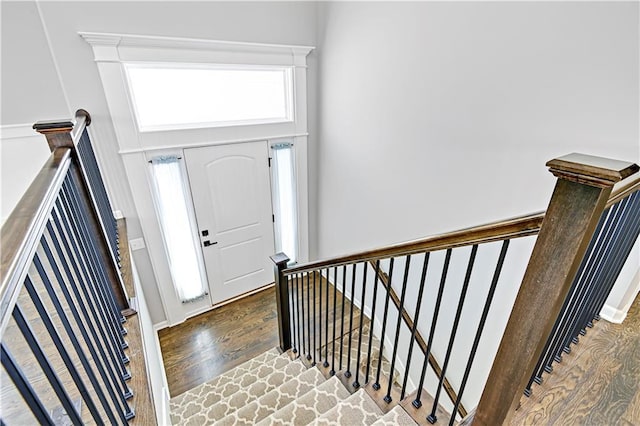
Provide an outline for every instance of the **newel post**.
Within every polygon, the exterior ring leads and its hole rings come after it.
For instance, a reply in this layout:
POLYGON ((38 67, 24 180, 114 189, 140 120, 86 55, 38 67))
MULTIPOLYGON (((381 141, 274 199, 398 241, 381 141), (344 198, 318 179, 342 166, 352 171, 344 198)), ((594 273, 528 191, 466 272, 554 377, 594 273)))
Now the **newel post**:
MULTIPOLYGON (((68 171, 74 175, 79 184, 78 190, 90 212, 90 216, 87 223, 90 228, 91 234, 96 236, 98 254, 105 268, 114 296, 122 315, 129 316, 137 312, 130 307, 128 297, 117 265, 117 261, 113 256, 106 238, 105 232, 101 223, 97 208, 88 185, 88 181, 82 166, 74 139, 74 123, 70 121, 39 121, 32 126, 35 130, 45 136, 52 152, 59 148, 71 148, 72 158, 74 166, 68 171)), ((80 134, 84 128, 90 124, 91 120, 89 113, 84 110, 77 110, 76 134, 80 134)))
POLYGON ((274 264, 275 287, 276 295, 276 299, 278 315, 278 327, 279 331, 280 347, 283 352, 291 348, 291 327, 289 303, 289 298, 288 279, 283 273, 290 259, 283 253, 278 253, 270 257, 274 264))
POLYGON ((638 171, 636 164, 577 154, 572 154, 549 161, 547 165, 558 179, 505 331, 479 404, 472 419, 464 424, 483 425, 495 425, 508 424, 518 405, 527 383, 543 350, 547 338, 560 311, 612 189, 615 183, 638 171))

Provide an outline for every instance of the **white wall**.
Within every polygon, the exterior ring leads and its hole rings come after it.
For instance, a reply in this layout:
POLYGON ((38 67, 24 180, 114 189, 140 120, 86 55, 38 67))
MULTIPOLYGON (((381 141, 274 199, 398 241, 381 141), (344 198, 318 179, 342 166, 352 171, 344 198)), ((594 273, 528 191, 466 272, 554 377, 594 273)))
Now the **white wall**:
POLYGON ((30 127, 34 122, 44 119, 68 118, 67 108, 35 3, 31 2, 3 2, 1 6, 1 57, 2 69, 1 76, 0 141, 1 223, 7 218, 49 156, 49 149, 45 139, 30 127))
MULTIPOLYGON (((121 157, 118 153, 113 126, 109 115, 104 93, 90 47, 77 33, 81 31, 141 34, 216 39, 220 40, 311 45, 315 44, 316 3, 290 2, 51 2, 26 2, 21 6, 2 2, 3 25, 2 102, 3 109, 28 110, 25 106, 39 102, 44 107, 24 117, 10 117, 18 123, 61 117, 71 117, 77 108, 84 108, 92 114, 93 120, 90 130, 102 170, 106 173, 106 183, 115 209, 121 210, 127 218, 130 238, 140 238, 142 234, 121 157), (33 54, 39 57, 50 51, 49 57, 55 58, 59 72, 56 76, 52 61, 35 66, 48 78, 38 78, 20 66, 12 67, 5 60, 5 41, 15 55, 34 45, 33 54), (27 86, 36 82, 55 81, 59 76, 58 90, 3 91, 5 87, 13 85, 27 86), (21 28, 30 29, 42 36, 25 45, 22 37, 16 36, 21 28), (10 23, 11 33, 5 33, 5 21, 10 23), (59 103, 65 96, 69 106, 59 103), (9 71, 5 80, 5 68, 9 71)), ((162 323, 165 318, 150 262, 146 253, 136 252, 136 260, 153 322, 162 323)), ((309 132, 315 135, 315 100, 309 99, 309 132)), ((315 58, 309 58, 310 87, 314 86, 315 58)), ((315 97, 315 89, 310 89, 308 94, 315 97)), ((316 139, 310 138, 310 145, 314 144, 316 139)), ((17 162, 26 160, 16 158, 17 162)))
POLYGON ((64 119, 69 118, 68 111, 63 92, 58 79, 52 56, 47 43, 46 34, 41 22, 36 3, 32 1, 1 3, 1 61, 2 65, 1 80, 1 102, 2 108, 0 114, 2 125, 32 124, 39 120, 64 119))
POLYGON ((0 129, 0 222, 3 224, 51 154, 45 137, 37 133, 28 125, 2 125, 0 129), (16 161, 16 159, 27 159, 28 161, 16 161))
MULTIPOLYGON (((638 3, 526 2, 402 2, 337 2, 323 4, 319 28, 319 122, 320 140, 318 158, 318 255, 324 257, 460 228, 546 208, 555 180, 543 164, 551 159, 574 151, 639 162, 638 3)), ((623 295, 640 263, 636 252, 630 257, 631 267, 620 280, 623 295)))
MULTIPOLYGON (((319 91, 318 200, 318 248, 319 258, 410 239, 546 209, 555 181, 544 165, 551 159, 574 151, 639 162, 639 28, 637 3, 486 2, 462 3, 454 2, 335 2, 322 5, 318 30, 319 91)), ((468 408, 477 404, 532 248, 533 238, 513 241, 463 400, 468 408)), ((475 330, 467 325, 477 323, 497 252, 480 247, 447 376, 455 386, 459 385, 475 330)), ((442 364, 466 263, 465 250, 457 250, 460 259, 452 263, 434 344, 434 355, 442 364)), ((632 277, 640 264, 636 250, 611 297, 633 293, 632 277)), ((417 270, 412 272, 408 291, 408 311, 413 313, 417 290, 417 270)), ((428 335, 431 311, 425 309, 419 327, 424 337, 428 335)), ((394 285, 399 295, 402 270, 395 270, 394 285)), ((408 333, 405 329, 399 351, 406 351, 408 333)), ((433 391, 436 383, 432 374, 425 386, 433 391)), ((433 306, 434 294, 425 296, 425 305, 433 306)), ((426 291, 434 292, 438 282, 430 282, 426 291)), ((434 272, 440 269, 434 254, 434 272)))

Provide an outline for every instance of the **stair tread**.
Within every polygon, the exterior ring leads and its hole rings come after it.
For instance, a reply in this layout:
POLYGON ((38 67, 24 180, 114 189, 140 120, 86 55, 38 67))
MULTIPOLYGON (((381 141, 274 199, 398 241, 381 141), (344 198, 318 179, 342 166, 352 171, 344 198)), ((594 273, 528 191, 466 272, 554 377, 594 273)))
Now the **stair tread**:
POLYGON ((211 406, 230 397, 239 391, 257 382, 288 365, 291 361, 288 355, 278 353, 275 357, 268 355, 255 358, 256 362, 249 363, 243 368, 237 367, 225 374, 222 380, 208 382, 193 390, 197 390, 181 400, 180 404, 173 399, 170 404, 170 414, 172 423, 177 424, 196 414, 201 413, 204 408, 211 406))
POLYGON ((383 415, 382 411, 365 391, 361 389, 353 394, 345 400, 339 402, 335 407, 316 418, 311 424, 315 426, 336 425, 371 425, 383 415))
POLYGON ((251 371, 263 364, 281 355, 277 348, 273 348, 261 354, 208 381, 181 394, 170 399, 170 407, 176 407, 191 400, 196 399, 208 393, 213 389, 220 385, 234 380, 238 377, 241 377, 251 371))
POLYGON ((373 423, 374 426, 413 426, 418 425, 405 410, 399 405, 397 405, 383 416, 373 423))
POLYGON ((307 370, 257 399, 227 416, 215 424, 220 425, 253 425, 284 407, 288 404, 312 390, 326 380, 320 371, 316 368, 311 368, 307 370))
POLYGON ((313 421, 317 416, 328 411, 341 401, 349 397, 349 392, 341 383, 337 377, 333 377, 318 386, 261 421, 257 424, 260 426, 273 425, 306 425, 313 421))
MULTIPOLYGON (((336 340, 335 348, 336 352, 335 363, 335 371, 345 371, 349 367, 350 372, 355 376, 355 367, 357 359, 358 344, 361 331, 357 328, 350 333, 346 331, 341 343, 339 336, 336 340), (349 362, 349 337, 351 334, 351 351, 350 356, 351 362, 349 362), (340 345, 342 345, 342 362, 340 362, 340 345)), ((363 323, 362 334, 362 338, 360 352, 360 372, 365 374, 367 366, 367 354, 369 346, 370 328, 370 322, 363 323)), ((381 344, 378 338, 373 335, 371 342, 371 358, 369 362, 370 368, 370 376, 376 374, 378 366, 379 352, 381 344)), ((381 365, 381 375, 387 377, 390 375, 390 364, 387 359, 383 355, 381 365)), ((328 361, 331 365, 334 361, 331 355, 332 341, 329 341, 327 345, 323 345, 318 349, 318 353, 324 357, 324 351, 326 346, 328 346, 328 361)), ((394 381, 398 379, 398 372, 394 372, 394 381)), ((367 380, 360 377, 360 382, 364 382, 367 380)), ((322 358, 318 355, 318 359, 322 358)))
POLYGON ((265 370, 268 367, 274 369, 271 373, 266 375, 246 386, 240 384, 240 388, 231 395, 213 403, 207 398, 202 398, 199 411, 186 418, 183 417, 179 424, 186 426, 198 426, 211 423, 221 419, 239 409, 259 398, 289 380, 304 372, 306 368, 302 362, 298 360, 292 362, 287 356, 286 359, 279 357, 274 365, 264 366, 265 370))

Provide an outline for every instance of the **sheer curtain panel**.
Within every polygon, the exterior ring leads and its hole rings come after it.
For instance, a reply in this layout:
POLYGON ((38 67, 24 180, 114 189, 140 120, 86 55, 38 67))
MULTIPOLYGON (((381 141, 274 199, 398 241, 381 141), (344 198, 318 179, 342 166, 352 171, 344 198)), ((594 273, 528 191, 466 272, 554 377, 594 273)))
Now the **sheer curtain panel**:
POLYGON ((202 299, 208 294, 207 289, 206 279, 199 249, 199 242, 194 236, 196 229, 189 207, 188 191, 180 163, 181 157, 173 156, 159 156, 151 159, 151 171, 158 216, 162 232, 174 285, 180 299, 184 303, 202 299))

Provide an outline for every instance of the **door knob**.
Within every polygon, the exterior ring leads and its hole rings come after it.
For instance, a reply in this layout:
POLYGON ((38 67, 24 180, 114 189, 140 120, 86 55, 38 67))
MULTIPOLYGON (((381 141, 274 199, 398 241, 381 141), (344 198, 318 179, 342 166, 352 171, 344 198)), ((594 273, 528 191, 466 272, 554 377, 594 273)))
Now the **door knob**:
POLYGON ((218 244, 218 242, 211 242, 208 240, 207 240, 203 242, 203 245, 206 247, 213 245, 218 244))

